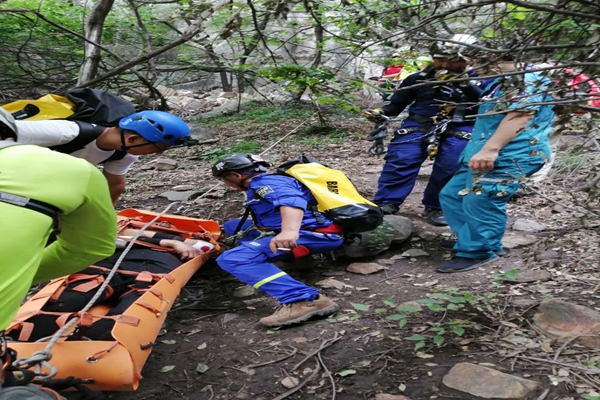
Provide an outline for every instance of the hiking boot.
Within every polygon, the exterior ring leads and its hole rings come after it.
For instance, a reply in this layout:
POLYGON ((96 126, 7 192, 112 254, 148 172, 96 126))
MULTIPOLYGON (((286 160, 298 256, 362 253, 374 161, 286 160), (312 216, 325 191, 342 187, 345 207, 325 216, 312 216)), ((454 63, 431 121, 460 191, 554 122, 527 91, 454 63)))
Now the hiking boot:
MULTIPOLYGON (((438 244, 440 248, 447 250, 454 251, 453 249, 455 245, 457 242, 457 240, 452 240, 448 239, 450 240, 443 240, 438 244)), ((504 249, 500 249, 502 250, 495 250, 494 253, 499 257, 503 257, 507 255, 508 251, 504 249)))
POLYGON ((461 257, 454 257, 438 266, 436 269, 437 272, 444 273, 451 273, 468 271, 488 264, 497 260, 499 257, 495 256, 487 259, 476 259, 461 257))
POLYGON ((339 306, 325 295, 319 294, 315 300, 311 301, 303 301, 285 304, 280 305, 272 315, 260 319, 260 323, 265 326, 270 327, 289 325, 302 322, 307 320, 314 316, 323 316, 332 314, 339 310, 339 306))
POLYGON ((429 222, 431 224, 437 226, 447 226, 448 224, 441 210, 425 209, 425 216, 429 222))
POLYGON ((383 204, 378 204, 384 215, 392 215, 396 214, 399 210, 399 206, 396 205, 391 203, 381 203, 383 204))

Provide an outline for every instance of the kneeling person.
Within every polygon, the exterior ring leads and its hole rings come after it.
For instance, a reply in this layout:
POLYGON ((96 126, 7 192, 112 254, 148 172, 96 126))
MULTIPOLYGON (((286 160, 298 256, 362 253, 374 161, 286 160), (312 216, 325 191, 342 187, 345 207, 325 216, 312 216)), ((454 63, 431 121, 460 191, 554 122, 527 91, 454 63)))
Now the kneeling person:
MULTIPOLYGON (((241 245, 224 253, 216 260, 219 266, 242 281, 278 299, 281 305, 273 314, 260 320, 264 326, 281 326, 302 322, 316 315, 322 316, 332 314, 338 310, 339 306, 316 289, 297 281, 271 263, 316 253, 329 252, 341 246, 343 242, 341 231, 329 220, 321 215, 315 215, 311 210, 317 203, 311 192, 297 180, 289 176, 266 174, 268 164, 258 156, 239 154, 224 156, 213 165, 212 172, 214 176, 224 181, 226 185, 240 191, 246 192, 247 198, 246 206, 253 216, 255 226, 260 232, 272 231, 274 236, 259 235, 255 230, 254 240, 248 238, 240 240, 241 245)), ((230 221, 224 225, 227 232, 231 234, 232 228, 238 222, 230 221)))

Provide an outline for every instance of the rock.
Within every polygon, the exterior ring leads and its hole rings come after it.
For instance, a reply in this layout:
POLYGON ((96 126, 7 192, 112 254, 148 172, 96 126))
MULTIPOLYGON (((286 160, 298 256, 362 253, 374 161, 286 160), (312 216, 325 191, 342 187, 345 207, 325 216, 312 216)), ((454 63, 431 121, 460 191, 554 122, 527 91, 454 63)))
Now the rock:
POLYGON ((191 190, 192 191, 168 191, 160 194, 159 197, 163 197, 168 199, 168 200, 173 202, 178 201, 187 201, 196 197, 200 194, 200 192, 191 190))
POLYGON ((427 252, 421 249, 413 248, 414 249, 410 249, 400 255, 403 257, 420 257, 427 256, 431 255, 427 252))
POLYGON ((244 297, 248 297, 253 295, 256 293, 256 289, 255 289, 251 286, 247 285, 238 288, 232 293, 233 297, 241 298, 244 297))
POLYGON ((414 226, 411 220, 405 217, 397 215, 385 215, 384 218, 384 224, 381 225, 388 231, 385 226, 390 226, 393 230, 393 235, 391 241, 392 244, 400 244, 410 237, 413 231, 414 226))
POLYGON ((420 169, 418 173, 418 178, 425 178, 429 179, 429 178, 431 175, 433 167, 433 165, 423 165, 420 169))
POLYGON ((300 383, 298 379, 294 377, 285 377, 281 382, 282 385, 286 388, 290 389, 297 386, 300 383))
MULTIPOLYGON (((600 313, 592 309, 565 301, 556 299, 546 299, 541 302, 538 312, 533 317, 533 322, 540 332, 549 337, 564 341, 576 336, 585 335, 600 335, 600 313)), ((587 347, 595 349, 600 349, 600 337, 580 337, 576 342, 587 347)))
POLYGON ((224 92, 220 93, 219 97, 229 99, 237 99, 238 95, 238 93, 234 92, 224 92))
POLYGON ((565 209, 564 207, 558 204, 555 204, 553 208, 552 207, 552 212, 555 213, 562 213, 565 209))
POLYGON ((418 236, 422 239, 426 241, 432 241, 436 239, 437 239, 438 235, 437 233, 428 231, 423 231, 418 233, 418 236))
POLYGON ((342 248, 337 251, 341 254, 351 258, 361 258, 374 256, 389 249, 392 242, 393 232, 393 228, 388 228, 391 230, 389 234, 382 228, 387 225, 383 224, 374 231, 363 232, 354 234, 344 244, 342 248))
POLYGON ((552 275, 548 271, 544 270, 528 270, 526 271, 519 271, 515 279, 503 279, 504 282, 513 283, 528 283, 540 281, 544 282, 552 279, 552 275))
POLYGON ((239 314, 231 313, 227 313, 223 315, 223 322, 224 324, 234 320, 240 317, 240 315, 239 314))
POLYGON ((512 229, 516 231, 531 232, 537 232, 545 230, 547 226, 534 220, 520 218, 515 221, 512 227, 512 229))
POLYGON ((326 279, 316 282, 315 285, 316 286, 323 288, 332 288, 340 290, 346 288, 346 284, 343 283, 332 278, 326 278, 326 279))
POLYGON ((537 389, 541 385, 537 382, 503 373, 494 369, 469 363, 457 363, 443 379, 443 383, 448 387, 465 393, 485 399, 514 399, 519 400, 524 398, 532 391, 537 389))
POLYGON ((192 125, 190 128, 190 136, 195 139, 200 140, 212 139, 214 135, 214 129, 209 127, 196 125, 192 125))
POLYGON ((394 395, 383 393, 379 393, 375 395, 375 400, 411 400, 407 397, 402 395, 394 395))
POLYGON ((172 187, 172 190, 175 191, 189 191, 194 189, 194 186, 192 185, 179 185, 172 187))
POLYGON ((166 158, 159 158, 155 160, 154 161, 154 169, 162 171, 173 170, 177 168, 178 164, 175 160, 173 160, 166 158))
POLYGON ((384 267, 376 263, 351 263, 345 270, 352 273, 366 275, 375 273, 380 271, 384 269, 384 267))
POLYGON ((504 236, 502 241, 505 248, 512 249, 523 246, 531 245, 539 240, 537 237, 530 235, 522 235, 515 233, 511 232, 507 232, 504 236))

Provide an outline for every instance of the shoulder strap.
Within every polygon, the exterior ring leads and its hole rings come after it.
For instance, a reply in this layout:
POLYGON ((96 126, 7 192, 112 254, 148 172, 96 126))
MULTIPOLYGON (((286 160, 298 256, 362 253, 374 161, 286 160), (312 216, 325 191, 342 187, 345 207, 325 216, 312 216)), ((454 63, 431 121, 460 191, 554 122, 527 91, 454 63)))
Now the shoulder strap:
POLYGON ((123 159, 128 153, 125 151, 117 150, 108 158, 101 163, 103 163, 111 161, 117 161, 123 159))
POLYGON ((97 139, 104 131, 107 127, 94 125, 89 123, 78 121, 73 121, 79 126, 79 132, 78 136, 68 143, 49 147, 52 150, 62 153, 69 154, 82 149, 87 145, 97 139))
POLYGON ((10 140, 0 140, 0 150, 4 148, 10 147, 15 145, 19 145, 21 144, 10 140))

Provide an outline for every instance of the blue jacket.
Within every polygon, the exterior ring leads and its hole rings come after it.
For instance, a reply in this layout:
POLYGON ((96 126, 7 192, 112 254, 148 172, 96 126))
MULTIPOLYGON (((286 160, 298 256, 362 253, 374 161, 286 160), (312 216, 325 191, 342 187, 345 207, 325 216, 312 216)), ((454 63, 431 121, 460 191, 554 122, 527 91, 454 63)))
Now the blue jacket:
MULTIPOLYGON (((395 92, 388 103, 382 109, 386 115, 393 116, 397 115, 410 105, 409 112, 409 118, 403 123, 402 127, 422 126, 424 120, 434 116, 439 115, 442 106, 448 102, 457 103, 471 103, 476 104, 479 100, 481 89, 475 85, 470 85, 465 88, 459 88, 449 84, 444 86, 446 90, 442 90, 441 86, 436 87, 430 86, 422 86, 395 92)), ((431 66, 423 71, 410 75, 402 81, 400 88, 409 88, 414 85, 428 81, 436 81, 435 74, 438 70, 431 66)), ((453 123, 453 127, 457 129, 470 131, 474 123, 474 119, 465 119, 465 121, 460 123, 453 123)), ((466 108, 465 116, 476 114, 476 106, 466 108)))
POLYGON ((551 101, 551 97, 546 94, 550 81, 537 73, 531 72, 523 75, 497 79, 489 85, 483 93, 482 101, 477 114, 492 112, 500 114, 477 117, 471 140, 463 152, 462 160, 464 164, 468 164, 470 158, 478 152, 495 132, 507 113, 511 111, 520 111, 531 112, 534 116, 522 132, 502 148, 496 161, 495 166, 515 166, 515 161, 520 164, 544 164, 551 158, 549 139, 554 118, 553 104, 531 104, 551 101))
POLYGON ((297 180, 291 177, 283 175, 260 174, 256 176, 250 181, 250 185, 247 191, 247 201, 245 206, 250 208, 254 214, 256 227, 263 228, 275 231, 281 231, 281 216, 279 207, 284 206, 294 207, 304 210, 304 215, 301 226, 301 230, 310 230, 319 227, 327 227, 333 222, 321 214, 321 218, 325 223, 319 223, 313 214, 311 206, 316 206, 317 203, 310 190, 303 185, 297 180))

